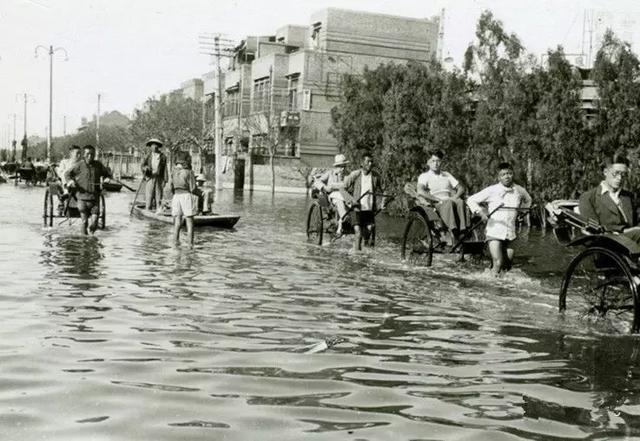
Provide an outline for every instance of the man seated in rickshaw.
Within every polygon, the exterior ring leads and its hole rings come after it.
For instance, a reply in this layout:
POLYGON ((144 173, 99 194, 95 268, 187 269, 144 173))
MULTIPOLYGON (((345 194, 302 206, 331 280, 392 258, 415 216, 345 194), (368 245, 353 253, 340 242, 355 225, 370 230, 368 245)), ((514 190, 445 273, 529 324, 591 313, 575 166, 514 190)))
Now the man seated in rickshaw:
POLYGON ((58 211, 59 215, 64 215, 64 202, 70 197, 69 189, 67 185, 68 181, 65 176, 65 173, 73 167, 81 158, 81 148, 74 144, 69 151, 69 156, 66 158, 61 160, 59 165, 52 163, 49 167, 47 173, 46 182, 51 193, 58 197, 58 211))
POLYGON ((457 238, 461 232, 467 229, 469 225, 469 218, 465 203, 462 199, 465 189, 463 185, 453 176, 449 173, 443 170, 441 166, 444 156, 443 151, 435 150, 430 153, 428 164, 429 169, 418 177, 417 190, 417 194, 425 199, 434 205, 443 222, 452 235, 452 239, 457 238))
MULTIPOLYGON (((364 153, 361 168, 349 174, 344 180, 344 188, 350 192, 351 196, 356 203, 354 208, 352 224, 355 232, 353 251, 361 251, 363 229, 368 232, 368 244, 373 247, 375 243, 375 219, 378 209, 376 199, 376 195, 382 194, 380 179, 377 173, 372 170, 373 164, 373 156, 369 153, 364 153)), ((385 202, 383 198, 380 209, 384 209, 385 202)))
POLYGON ((637 224, 638 219, 633 194, 623 188, 629 173, 629 162, 624 156, 615 154, 613 158, 607 158, 602 166, 604 179, 599 185, 582 194, 579 201, 580 214, 586 218, 594 220, 609 231, 623 234, 636 242, 640 242, 640 228, 637 224))
POLYGON ((350 163, 342 153, 334 156, 333 168, 328 170, 319 176, 314 177, 315 181, 314 186, 319 190, 327 191, 329 200, 336 209, 338 213, 338 223, 336 233, 339 236, 342 232, 342 221, 347 211, 346 202, 350 200, 350 195, 346 194, 344 190, 344 178, 345 166, 350 163))

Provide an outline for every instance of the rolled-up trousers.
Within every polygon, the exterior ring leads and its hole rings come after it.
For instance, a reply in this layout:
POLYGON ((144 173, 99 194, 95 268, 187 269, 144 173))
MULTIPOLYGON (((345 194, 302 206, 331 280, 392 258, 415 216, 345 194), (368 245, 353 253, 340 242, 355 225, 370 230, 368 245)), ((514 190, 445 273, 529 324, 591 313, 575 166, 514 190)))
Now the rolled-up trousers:
POLYGON ((146 208, 151 211, 154 207, 154 201, 155 203, 155 208, 158 209, 162 207, 162 201, 164 182, 160 177, 152 178, 147 179, 145 191, 146 203, 146 208))

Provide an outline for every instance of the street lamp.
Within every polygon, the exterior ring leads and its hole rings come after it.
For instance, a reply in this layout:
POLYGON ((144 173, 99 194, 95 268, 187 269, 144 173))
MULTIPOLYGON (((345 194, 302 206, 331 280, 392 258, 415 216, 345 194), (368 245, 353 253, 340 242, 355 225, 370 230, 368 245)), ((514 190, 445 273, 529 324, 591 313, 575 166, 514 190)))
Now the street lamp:
POLYGON ((58 51, 63 51, 65 55, 65 61, 69 60, 68 59, 68 55, 66 50, 62 47, 58 47, 54 49, 52 45, 47 48, 47 47, 40 45, 35 48, 35 57, 38 58, 38 50, 42 49, 48 52, 50 59, 50 76, 49 103, 49 129, 47 135, 47 162, 51 163, 51 147, 52 125, 52 89, 53 55, 58 51))

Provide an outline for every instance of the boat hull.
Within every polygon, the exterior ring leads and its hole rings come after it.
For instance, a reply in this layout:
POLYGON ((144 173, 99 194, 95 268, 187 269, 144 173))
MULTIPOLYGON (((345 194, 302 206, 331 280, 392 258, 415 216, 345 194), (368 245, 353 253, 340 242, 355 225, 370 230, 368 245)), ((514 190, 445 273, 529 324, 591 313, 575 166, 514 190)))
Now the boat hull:
MULTIPOLYGON (((194 227, 205 227, 226 228, 228 229, 233 228, 240 218, 240 216, 234 215, 227 215, 214 214, 210 215, 198 215, 194 216, 194 227)), ((155 211, 147 210, 144 206, 136 205, 133 210, 136 215, 140 217, 170 224, 173 224, 173 218, 169 213, 157 214, 155 211)))

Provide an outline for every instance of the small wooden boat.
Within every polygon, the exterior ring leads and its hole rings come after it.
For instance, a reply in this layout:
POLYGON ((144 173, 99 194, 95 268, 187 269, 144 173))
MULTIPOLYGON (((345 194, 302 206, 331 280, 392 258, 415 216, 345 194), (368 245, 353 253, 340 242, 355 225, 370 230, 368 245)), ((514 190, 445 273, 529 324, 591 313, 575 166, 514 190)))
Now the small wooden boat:
POLYGON ((102 185, 103 189, 106 191, 114 192, 118 192, 122 189, 123 185, 121 183, 110 181, 112 182, 104 182, 102 185))
MULTIPOLYGON (((200 227, 233 228, 240 218, 240 216, 236 215, 206 214, 208 215, 194 215, 194 227, 200 227)), ((162 214, 158 214, 154 211, 146 209, 144 203, 139 202, 133 207, 133 211, 137 216, 146 218, 171 224, 174 222, 170 212, 163 212, 162 214)))

